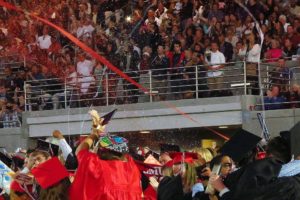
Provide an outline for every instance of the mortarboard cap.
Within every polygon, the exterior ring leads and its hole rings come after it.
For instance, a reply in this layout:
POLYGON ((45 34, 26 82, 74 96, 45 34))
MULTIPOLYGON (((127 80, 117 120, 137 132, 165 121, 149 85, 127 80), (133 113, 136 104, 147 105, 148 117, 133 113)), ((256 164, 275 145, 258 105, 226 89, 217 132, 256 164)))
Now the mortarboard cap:
POLYGON ((0 159, 6 166, 10 167, 12 164, 12 158, 4 153, 0 152, 0 159))
POLYGON ((98 141, 98 143, 102 149, 106 149, 112 151, 120 153, 127 153, 129 152, 128 141, 127 139, 119 136, 114 135, 111 135, 107 136, 101 136, 98 141))
POLYGON ((185 152, 172 152, 174 153, 170 153, 170 156, 173 160, 172 159, 173 163, 173 164, 177 164, 182 162, 184 160, 185 163, 194 163, 192 162, 196 159, 198 159, 198 157, 197 153, 185 152))
POLYGON ((36 149, 39 150, 46 151, 52 156, 58 156, 59 148, 59 146, 48 142, 40 139, 38 140, 37 141, 37 145, 36 149))
POLYGON ((170 144, 160 144, 160 149, 161 153, 168 152, 180 152, 180 147, 178 145, 170 144))
POLYGON ((172 167, 173 163, 173 160, 171 160, 167 162, 162 166, 165 167, 172 167))
POLYGON ((101 117, 103 119, 102 124, 103 125, 104 125, 108 124, 111 119, 114 115, 117 110, 118 109, 114 109, 114 110, 108 113, 101 117))
POLYGON ((16 153, 12 158, 13 163, 14 167, 19 169, 23 168, 25 160, 26 154, 19 152, 20 153, 16 153))
POLYGON ((148 154, 150 155, 145 159, 144 163, 148 164, 161 166, 161 164, 152 154, 148 154))
POLYGON ((300 155, 300 122, 298 122, 295 126, 290 129, 290 131, 284 131, 280 132, 280 136, 286 141, 290 148, 290 152, 291 156, 292 156, 296 157, 300 155))
POLYGON ((137 154, 133 148, 131 148, 129 149, 129 153, 133 158, 134 160, 142 162, 145 160, 144 156, 137 154))
POLYGON ((289 131, 281 131, 280 133, 280 137, 285 140, 289 147, 291 147, 291 132, 289 131))
POLYGON ((220 150, 221 154, 229 156, 233 161, 237 162, 241 161, 248 152, 255 148, 258 143, 262 140, 262 138, 247 131, 243 129, 240 129, 236 134, 231 137, 229 141, 226 142, 220 150))
POLYGON ((66 169, 62 164, 57 157, 54 157, 52 158, 32 169, 31 172, 34 176, 37 181, 42 188, 45 189, 58 183, 63 179, 69 176, 69 175, 66 169))
POLYGON ((290 130, 291 134, 291 138, 290 142, 291 146, 291 155, 294 155, 296 157, 300 155, 300 122, 299 122, 290 130))
POLYGON ((66 161, 65 162, 65 166, 68 171, 75 171, 78 167, 78 161, 76 155, 75 157, 75 153, 70 153, 67 157, 66 161))
POLYGON ((145 155, 145 159, 146 158, 150 155, 152 155, 155 159, 159 160, 159 156, 161 156, 159 154, 150 149, 145 155))

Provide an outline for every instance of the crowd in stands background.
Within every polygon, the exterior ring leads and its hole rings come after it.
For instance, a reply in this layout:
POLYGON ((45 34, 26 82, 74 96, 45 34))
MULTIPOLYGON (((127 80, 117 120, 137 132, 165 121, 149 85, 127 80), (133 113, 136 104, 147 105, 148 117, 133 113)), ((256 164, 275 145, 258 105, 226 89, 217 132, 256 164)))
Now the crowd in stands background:
MULTIPOLYGON (((12 2, 26 10, 42 17, 62 27, 93 49, 135 80, 145 87, 149 87, 149 74, 147 70, 161 69, 153 74, 153 89, 157 88, 158 94, 153 100, 157 101, 167 99, 167 91, 173 93, 176 99, 195 97, 195 88, 190 86, 179 87, 182 85, 194 85, 195 77, 193 65, 201 65, 198 76, 199 90, 212 92, 200 92, 198 97, 232 95, 226 91, 220 91, 223 87, 223 75, 226 68, 225 62, 247 61, 247 81, 251 81, 257 84, 257 63, 260 58, 272 63, 282 57, 291 57, 300 54, 300 1, 278 1, 274 0, 262 1, 251 0, 243 2, 257 20, 265 36, 262 47, 255 22, 244 9, 233 1, 180 0, 182 1, 145 0, 103 0, 99 1, 91 0, 51 0, 17 1, 12 2)), ((147 101, 149 95, 142 95, 134 85, 123 82, 122 87, 130 91, 126 98, 118 98, 117 88, 121 85, 117 75, 109 69, 83 52, 59 32, 44 24, 32 19, 23 13, 18 13, 0 7, 0 54, 2 63, 18 61, 26 59, 26 66, 14 71, 9 67, 5 67, 5 75, 0 85, 5 88, 0 91, 2 108, 9 103, 19 108, 14 111, 24 110, 24 81, 33 80, 52 79, 43 81, 47 84, 58 84, 51 87, 52 92, 48 92, 37 102, 38 106, 31 110, 44 109, 55 109, 65 106, 61 101, 63 90, 61 86, 66 81, 72 92, 72 97, 74 104, 70 103, 70 107, 87 106, 90 102, 81 102, 80 106, 76 100, 83 98, 101 97, 108 95, 110 103, 134 103, 147 101), (43 101, 52 101, 49 105, 43 101), (108 83, 108 94, 105 88, 108 83), (4 57, 18 54, 13 57, 4 57)), ((298 99, 299 85, 294 85, 292 91, 279 86, 280 91, 286 93, 290 92, 293 99, 298 99)), ((42 89, 32 83, 35 90, 42 89)), ((251 94, 260 93, 256 88, 251 94)), ((5 108, 2 113, 6 112, 5 108)))

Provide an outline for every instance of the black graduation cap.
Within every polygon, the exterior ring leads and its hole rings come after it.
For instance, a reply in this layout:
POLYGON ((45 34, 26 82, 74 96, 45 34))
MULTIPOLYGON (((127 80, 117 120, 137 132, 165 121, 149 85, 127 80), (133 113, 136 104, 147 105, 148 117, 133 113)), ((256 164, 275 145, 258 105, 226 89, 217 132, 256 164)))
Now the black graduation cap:
POLYGON ((294 155, 296 157, 300 155, 300 147, 299 149, 300 145, 300 122, 299 122, 290 130, 291 134, 291 142, 290 140, 291 146, 291 155, 294 155))
POLYGON ((20 153, 16 153, 12 158, 13 163, 14 167, 18 169, 22 169, 24 165, 26 154, 20 153))
POLYGON ((136 151, 135 147, 130 147, 129 149, 129 153, 133 158, 136 162, 137 161, 143 162, 145 159, 145 157, 136 153, 136 151))
POLYGON ((229 141, 224 144, 220 151, 222 155, 226 155, 230 157, 236 162, 238 162, 242 160, 245 155, 256 147, 256 146, 262 139, 262 138, 247 131, 243 129, 240 129, 235 135, 231 137, 229 141))
POLYGON ((3 163, 9 167, 11 167, 12 162, 12 158, 4 153, 2 152, 0 152, 0 159, 3 163))
POLYGON ((160 144, 160 151, 161 153, 168 152, 180 152, 180 147, 178 145, 170 144, 160 144))
POLYGON ((150 149, 146 154, 145 157, 146 158, 150 155, 152 155, 155 159, 159 160, 159 156, 161 156, 159 154, 155 152, 150 149))
POLYGON ((286 140, 289 146, 290 146, 290 152, 292 157, 294 155, 296 157, 300 155, 300 122, 298 122, 295 126, 290 129, 290 131, 284 131, 280 132, 280 136, 285 140, 286 140))
POLYGON ((37 145, 36 149, 39 150, 46 151, 52 156, 58 156, 59 148, 59 146, 45 141, 40 139, 37 140, 37 145))
POLYGON ((108 124, 111 119, 117 110, 118 109, 114 109, 114 110, 108 113, 101 117, 102 118, 103 118, 102 126, 103 125, 104 125, 108 124))
POLYGON ((75 153, 70 153, 67 157, 66 161, 65 162, 65 166, 67 170, 72 171, 77 169, 78 167, 78 161, 76 156, 75 153))

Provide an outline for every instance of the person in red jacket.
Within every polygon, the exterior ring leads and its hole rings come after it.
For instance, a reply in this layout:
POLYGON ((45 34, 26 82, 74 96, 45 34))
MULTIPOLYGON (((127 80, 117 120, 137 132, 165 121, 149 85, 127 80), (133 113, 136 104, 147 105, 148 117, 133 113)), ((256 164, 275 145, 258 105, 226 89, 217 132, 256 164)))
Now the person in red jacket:
POLYGON ((94 128, 90 136, 87 137, 78 147, 76 153, 78 161, 78 167, 74 181, 71 186, 69 193, 69 199, 72 200, 142 200, 142 192, 140 180, 141 180, 141 174, 133 160, 127 153, 128 152, 127 139, 117 136, 103 135, 104 126, 101 125, 102 120, 99 116, 97 111, 93 111, 89 112, 92 116, 94 128), (89 151, 95 141, 98 145, 96 146, 99 147, 97 154, 89 151))

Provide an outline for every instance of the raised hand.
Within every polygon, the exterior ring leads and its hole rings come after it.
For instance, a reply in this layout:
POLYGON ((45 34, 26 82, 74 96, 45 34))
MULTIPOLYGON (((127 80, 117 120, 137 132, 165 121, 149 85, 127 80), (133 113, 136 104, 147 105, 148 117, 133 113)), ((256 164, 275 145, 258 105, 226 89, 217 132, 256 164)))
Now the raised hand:
POLYGON ((54 130, 52 134, 54 138, 60 139, 64 139, 64 138, 63 134, 59 131, 58 130, 54 130))
POLYGON ((101 124, 103 120, 102 117, 101 119, 97 111, 96 110, 92 110, 90 111, 89 112, 90 116, 91 114, 92 119, 92 123, 93 131, 96 131, 97 134, 100 134, 104 132, 105 128, 106 127, 101 125, 101 124))

